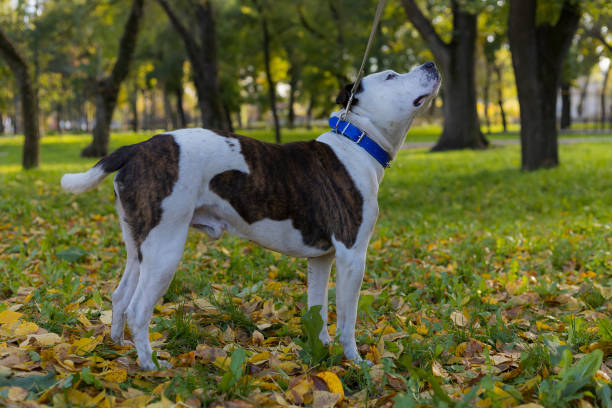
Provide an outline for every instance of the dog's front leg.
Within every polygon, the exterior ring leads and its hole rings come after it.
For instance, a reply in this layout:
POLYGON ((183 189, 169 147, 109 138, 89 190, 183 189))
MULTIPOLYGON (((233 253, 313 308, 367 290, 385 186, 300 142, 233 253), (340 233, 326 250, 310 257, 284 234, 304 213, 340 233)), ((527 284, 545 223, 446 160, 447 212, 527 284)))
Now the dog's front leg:
POLYGON ((328 315, 328 284, 331 267, 334 257, 334 253, 319 257, 308 259, 308 308, 310 309, 312 306, 321 305, 321 315, 323 322, 323 326, 319 336, 320 340, 326 345, 332 343, 327 329, 328 315))
POLYGON ((365 268, 365 250, 361 251, 344 249, 337 251, 336 258, 337 283, 336 284, 336 304, 338 312, 338 329, 340 332, 340 342, 343 347, 345 357, 350 360, 357 361, 361 361, 362 359, 357 349, 355 337, 355 328, 359 295, 365 268))

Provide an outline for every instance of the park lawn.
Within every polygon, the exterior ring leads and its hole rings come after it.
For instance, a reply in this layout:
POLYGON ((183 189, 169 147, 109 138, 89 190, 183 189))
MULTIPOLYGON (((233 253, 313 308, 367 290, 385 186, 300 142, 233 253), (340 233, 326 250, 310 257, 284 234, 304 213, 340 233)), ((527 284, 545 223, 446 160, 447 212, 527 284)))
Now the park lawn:
MULTIPOLYGON (((78 152, 89 140, 79 135, 44 138, 41 169, 20 172, 18 139, 0 138, 0 402, 29 388, 28 397, 49 405, 90 403, 94 397, 103 407, 124 401, 134 407, 164 399, 215 406, 215 401, 244 400, 241 406, 312 405, 314 399, 337 398, 321 391, 339 392, 338 377, 345 397, 340 406, 381 406, 394 400, 398 405, 506 407, 532 402, 548 407, 566 406, 573 397, 601 407, 609 401, 612 342, 612 165, 612 150, 607 143, 585 143, 560 147, 561 167, 530 173, 519 172, 519 146, 434 154, 419 150, 402 150, 387 172, 380 191, 380 218, 370 247, 359 309, 357 337, 361 354, 375 364, 371 367, 344 362, 337 343, 328 349, 307 340, 310 328, 299 319, 306 311, 306 261, 280 255, 226 235, 215 242, 192 230, 182 263, 163 301, 155 310, 151 336, 156 356, 170 361, 175 368, 151 373, 137 370, 135 349, 115 346, 109 338, 111 295, 123 270, 125 253, 114 208, 111 176, 97 189, 77 196, 60 191, 59 180, 63 171, 83 171, 96 161, 78 158, 78 152)), ((143 135, 114 135, 111 148, 143 139, 143 135)), ((329 300, 336 299, 333 274, 329 300)), ((331 305, 330 323, 335 322, 335 307, 331 305)))

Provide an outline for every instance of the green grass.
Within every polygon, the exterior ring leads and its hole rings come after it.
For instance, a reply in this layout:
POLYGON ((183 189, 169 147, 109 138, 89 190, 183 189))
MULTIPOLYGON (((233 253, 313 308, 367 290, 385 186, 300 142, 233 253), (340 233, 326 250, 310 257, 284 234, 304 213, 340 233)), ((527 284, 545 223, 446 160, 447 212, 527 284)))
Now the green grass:
MULTIPOLYGON (((374 367, 343 365, 335 366, 352 404, 358 405, 359 390, 370 400, 387 396, 393 391, 388 378, 409 378, 401 400, 432 404, 445 400, 439 389, 459 401, 473 386, 483 390, 477 399, 494 398, 493 379, 503 383, 518 403, 553 401, 551 387, 561 387, 562 374, 542 383, 542 378, 557 373, 559 341, 575 355, 588 353, 590 345, 612 338, 609 320, 612 266, 612 150, 609 143, 586 143, 560 146, 560 167, 529 173, 519 171, 519 145, 479 151, 429 153, 422 149, 402 150, 385 175, 379 195, 380 216, 369 252, 357 327, 358 343, 365 354, 382 343, 387 356, 374 367), (486 358, 513 349, 520 374, 506 378, 486 358), (413 363, 430 374, 436 361, 456 377, 436 378, 443 388, 434 387, 430 378, 407 373, 413 363), (467 343, 484 345, 477 353, 481 366, 456 360, 467 343), (402 332, 405 336, 386 342, 382 330, 402 332), (453 312, 463 312, 468 321, 460 326, 451 319, 453 312)), ((94 320, 110 307, 110 296, 122 272, 125 254, 114 208, 110 177, 96 190, 76 196, 61 192, 58 181, 65 171, 84 171, 96 161, 78 157, 89 137, 68 135, 43 138, 41 169, 20 171, 20 138, 0 138, 0 311, 17 303, 27 319, 70 340, 94 334, 79 323, 80 312, 94 320)), ((246 349, 249 355, 264 350, 300 357, 290 346, 300 335, 300 317, 305 309, 306 261, 282 256, 227 235, 214 243, 193 230, 189 235, 183 260, 164 302, 180 306, 167 312, 157 309, 154 326, 166 342, 155 349, 174 358, 201 345, 246 349), (273 314, 270 326, 259 329, 271 343, 255 347, 251 341, 264 309, 273 314), (207 298, 216 308, 216 314, 204 314, 191 304, 191 298, 207 298)), ((244 377, 228 392, 218 385, 228 368, 199 361, 188 367, 179 366, 165 395, 186 397, 202 387, 206 390, 200 400, 211 403, 228 398, 243 398, 254 389, 250 381, 262 368, 247 364, 244 377)), ((148 134, 113 134, 111 149, 144 139, 148 134)), ((133 351, 114 350, 107 340, 94 351, 100 355, 136 358, 133 351)), ((273 378, 282 394, 291 386, 292 373, 273 378)), ((296 130, 286 137, 297 141, 317 133, 296 130)), ((592 379, 583 389, 600 392, 601 385, 592 379)), ((150 391, 130 373, 131 386, 150 391)), ((430 137, 436 130, 417 128, 415 134, 430 137)), ((264 139, 272 135, 254 131, 245 133, 264 139)), ((589 402, 602 407, 601 397, 589 397, 589 402)), ((330 299, 336 294, 332 284, 330 299)))

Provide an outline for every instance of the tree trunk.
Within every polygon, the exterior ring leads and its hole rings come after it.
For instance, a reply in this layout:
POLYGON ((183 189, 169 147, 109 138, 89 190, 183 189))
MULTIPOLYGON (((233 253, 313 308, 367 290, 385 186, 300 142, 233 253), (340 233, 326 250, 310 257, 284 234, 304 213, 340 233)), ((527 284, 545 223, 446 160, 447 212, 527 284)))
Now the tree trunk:
POLYGON ((516 81, 520 109, 522 170, 531 170, 558 166, 558 145, 556 123, 556 111, 557 93, 562 71, 562 63, 578 24, 580 16, 579 6, 565 0, 559 20, 554 26, 547 24, 536 25, 536 2, 529 0, 511 0, 508 21, 508 35, 516 81))
POLYGON ((173 129, 178 129, 178 119, 176 113, 172 108, 168 87, 164 86, 163 91, 163 97, 165 116, 165 128, 167 129, 171 127, 173 129))
POLYGON ((313 95, 310 95, 309 101, 306 113, 306 128, 307 130, 311 130, 312 126, 312 113, 314 105, 314 99, 313 95))
POLYGON ((149 106, 150 110, 149 114, 150 118, 150 130, 154 130, 158 128, 157 123, 158 123, 157 118, 157 109, 156 90, 157 89, 153 88, 149 91, 150 100, 150 104, 149 106))
POLYGON ((55 114, 56 112, 56 132, 61 134, 62 132, 63 134, 63 128, 61 124, 62 120, 62 106, 61 104, 57 104, 55 114))
POLYGON ((93 131, 93 138, 92 143, 82 150, 81 155, 84 157, 100 157, 108 154, 108 148, 111 122, 114 109, 116 105, 116 96, 105 94, 106 85, 102 84, 98 84, 100 88, 96 94, 95 101, 95 121, 93 131))
POLYGON ((198 97, 198 103, 202 121, 204 127, 225 130, 229 130, 230 126, 223 110, 219 85, 215 23, 211 1, 193 2, 194 11, 197 18, 200 41, 199 45, 191 31, 182 22, 166 0, 157 0, 168 16, 175 29, 182 39, 193 70, 194 83, 198 97))
POLYGON ((116 104, 121 84, 127 76, 132 57, 136 46, 140 23, 143 13, 143 6, 144 0, 133 0, 132 7, 124 27, 124 31, 119 44, 119 53, 110 75, 104 79, 98 80, 96 88, 96 122, 94 126, 92 143, 83 149, 81 153, 82 157, 101 157, 108 154, 108 146, 110 135, 110 128, 113 114, 116 104))
POLYGON ((610 71, 610 67, 605 71, 600 97, 600 119, 601 129, 604 129, 606 125, 606 90, 610 71))
POLYGON ((134 132, 138 132, 139 128, 139 124, 138 101, 138 96, 139 90, 137 85, 132 88, 132 89, 128 98, 129 100, 130 111, 131 117, 130 122, 131 130, 134 132))
POLYGON ((276 143, 281 143, 281 137, 280 124, 276 104, 276 85, 273 79, 271 71, 271 64, 270 45, 271 41, 270 36, 267 19, 263 14, 263 8, 256 2, 260 14, 262 33, 262 45, 264 53, 264 61, 265 71, 268 88, 268 94, 270 107, 273 117, 275 132, 275 139, 276 143))
POLYGON ((231 110, 228 105, 224 103, 223 106, 223 110, 226 116, 226 122, 227 122, 229 127, 229 131, 233 133, 234 132, 234 128, 232 123, 231 114, 231 110))
POLYGON ((299 77, 299 69, 293 62, 288 72, 290 77, 289 84, 290 88, 289 89, 288 114, 287 118, 288 120, 288 127, 292 130, 295 126, 295 111, 294 107, 299 77))
POLYGON ((176 91, 176 106, 178 121, 178 126, 179 128, 183 128, 187 126, 187 122, 185 113, 183 105, 183 89, 181 85, 176 91))
POLYGON ((20 128, 19 119, 21 116, 21 99, 19 95, 19 86, 17 85, 14 91, 13 99, 14 113, 12 117, 13 129, 13 134, 16 135, 22 133, 20 128))
POLYGON ((444 42, 436 32, 432 24, 422 13, 414 0, 401 0, 408 18, 419 32, 421 36, 427 43, 435 57, 443 74, 444 98, 443 110, 444 122, 442 135, 432 150, 437 151, 468 148, 478 149, 487 147, 489 143, 482 133, 480 129, 476 106, 475 69, 475 53, 477 33, 477 15, 470 13, 461 6, 458 0, 451 0, 451 6, 453 18, 452 37, 450 43, 444 42))
POLYGON ((571 125, 571 102, 570 83, 562 83, 561 88, 562 109, 561 112, 560 129, 569 129, 571 125))
POLYGON ((0 111, 0 135, 3 135, 5 131, 4 120, 2 113, 0 111))
POLYGON ((589 71, 586 76, 585 81, 581 89, 580 94, 579 101, 577 107, 577 111, 578 115, 581 120, 583 119, 583 115, 584 103, 586 99, 588 88, 590 81, 591 75, 589 71))
POLYGON ((33 168, 39 166, 40 148, 40 138, 39 119, 38 102, 36 98, 37 93, 33 86, 26 61, 25 60, 2 30, 0 28, 0 54, 6 61, 13 73, 18 85, 21 102, 21 106, 24 136, 24 143, 22 159, 22 164, 25 169, 33 168))
POLYGON ((489 93, 491 81, 491 64, 487 60, 486 65, 485 82, 483 91, 484 95, 484 113, 485 121, 487 128, 487 134, 491 134, 491 128, 490 130, 491 125, 489 115, 489 93))
POLYGON ((497 90, 498 92, 497 97, 497 101, 500 111, 501 118, 503 130, 505 134, 507 131, 507 122, 504 108, 503 103, 503 90, 502 71, 500 65, 496 64, 494 66, 498 82, 497 90))

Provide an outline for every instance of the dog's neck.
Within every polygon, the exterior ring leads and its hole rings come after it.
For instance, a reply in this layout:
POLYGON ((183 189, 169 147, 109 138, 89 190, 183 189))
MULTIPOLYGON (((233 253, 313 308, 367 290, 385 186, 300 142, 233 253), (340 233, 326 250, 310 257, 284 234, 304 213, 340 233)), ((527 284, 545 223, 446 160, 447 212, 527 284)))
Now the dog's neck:
MULTIPOLYGON (((408 130, 412 121, 411 118, 404 123, 397 122, 386 124, 386 126, 380 126, 376 124, 365 115, 360 115, 358 105, 351 108, 347 116, 344 120, 349 122, 363 131, 382 148, 388 153, 392 161, 403 144, 408 130)), ((332 113, 332 116, 342 117, 345 111, 343 108, 342 110, 332 113)))

